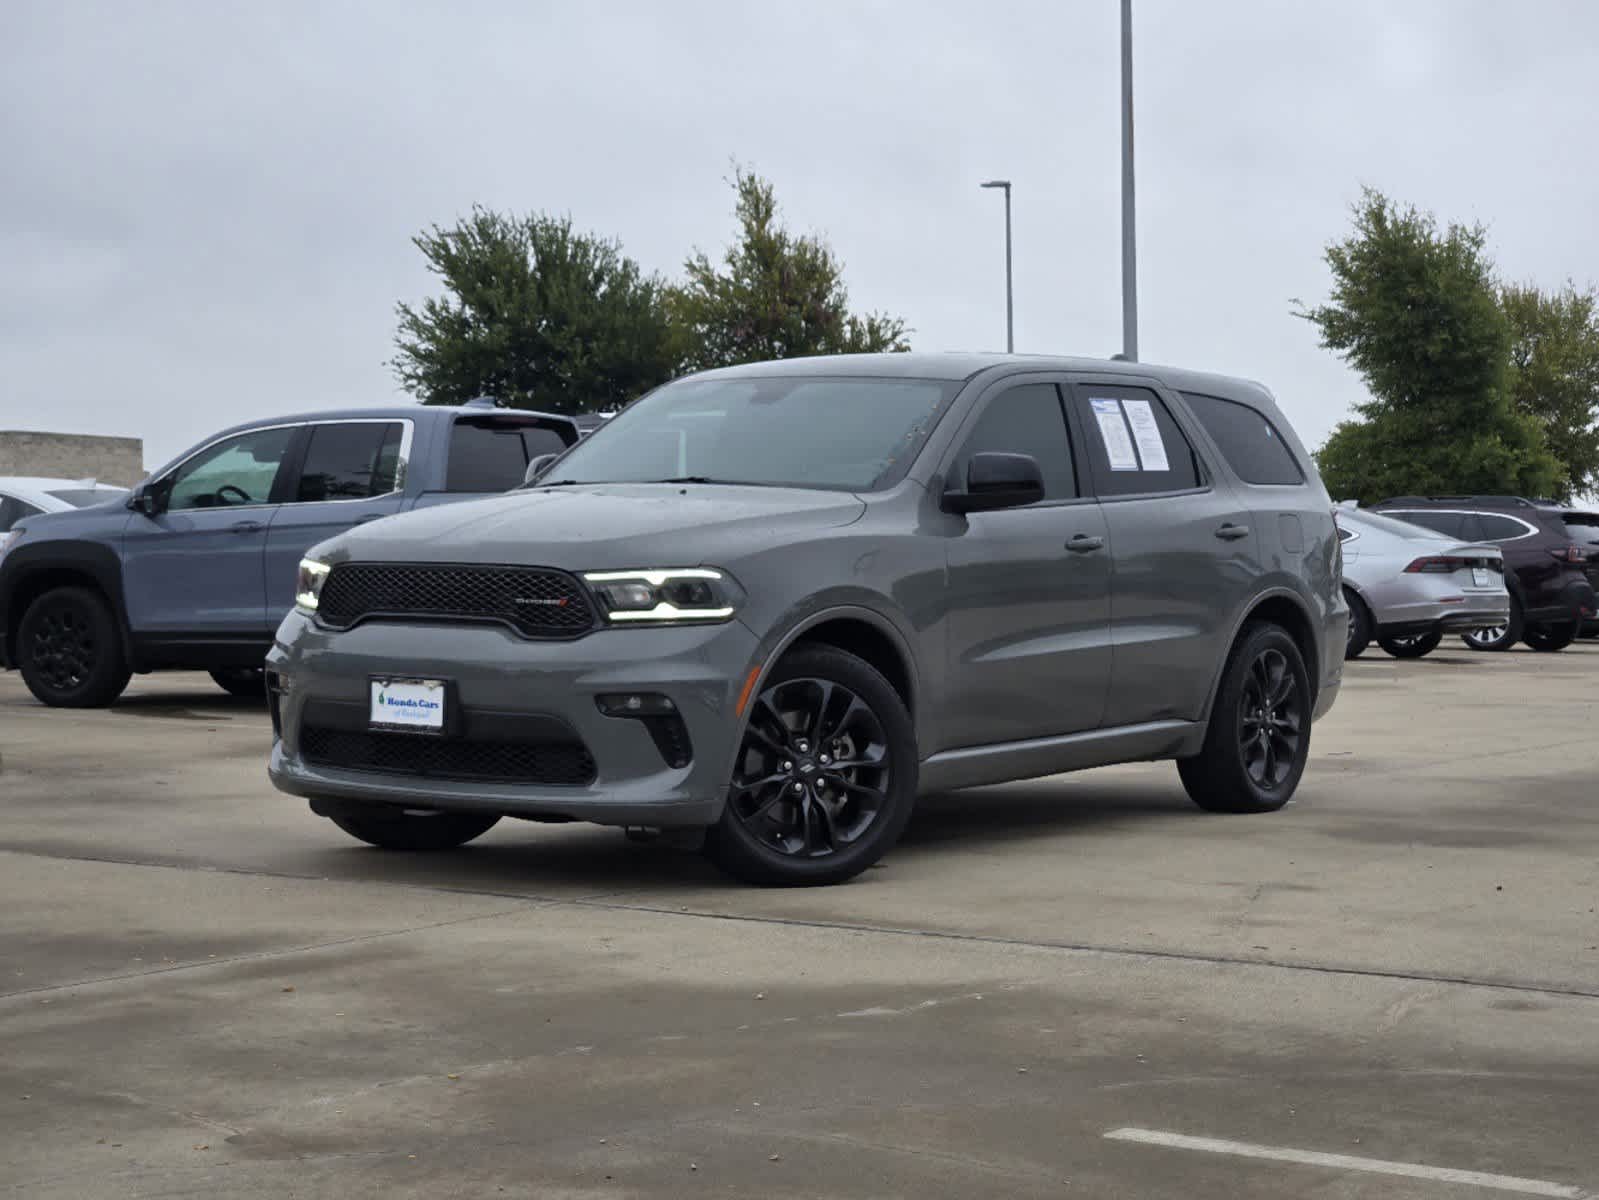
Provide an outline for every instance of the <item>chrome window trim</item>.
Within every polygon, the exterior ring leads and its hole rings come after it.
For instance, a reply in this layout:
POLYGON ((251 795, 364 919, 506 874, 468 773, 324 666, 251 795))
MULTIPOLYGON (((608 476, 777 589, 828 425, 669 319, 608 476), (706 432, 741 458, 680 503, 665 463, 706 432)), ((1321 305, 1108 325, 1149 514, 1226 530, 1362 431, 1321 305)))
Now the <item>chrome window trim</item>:
MULTIPOLYGON (((331 418, 306 421, 286 421, 250 427, 218 435, 175 462, 159 476, 152 476, 148 482, 152 485, 173 477, 190 461, 212 448, 225 442, 257 433, 281 429, 296 429, 338 424, 385 424, 400 423, 403 427, 396 472, 396 487, 378 496, 328 501, 287 501, 277 504, 271 502, 206 509, 180 509, 175 511, 239 512, 265 508, 277 508, 308 503, 361 503, 388 498, 403 492, 414 433, 414 422, 412 418, 375 417, 371 418, 331 418)), ((131 508, 132 490, 128 500, 131 508)))
MULTIPOLYGON (((1393 516, 1414 515, 1424 515, 1428 513, 1445 513, 1453 515, 1487 516, 1504 517, 1522 526, 1527 531, 1512 538, 1491 539, 1481 540, 1498 544, 1516 541, 1535 536, 1540 532, 1537 527, 1512 514, 1491 510, 1462 509, 1452 508, 1396 509, 1382 508, 1373 511, 1393 516)), ((1441 537, 1449 537, 1440 533, 1441 537)))

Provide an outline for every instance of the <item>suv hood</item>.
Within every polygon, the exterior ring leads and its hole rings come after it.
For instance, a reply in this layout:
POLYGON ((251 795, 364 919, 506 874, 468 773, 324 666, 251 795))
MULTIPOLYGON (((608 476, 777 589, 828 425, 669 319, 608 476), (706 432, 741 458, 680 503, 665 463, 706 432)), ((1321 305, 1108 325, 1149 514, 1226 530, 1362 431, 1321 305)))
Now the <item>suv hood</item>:
POLYGON ((854 494, 802 489, 719 485, 597 484, 515 492, 482 500, 431 507, 359 527, 317 548, 329 561, 460 562, 550 566, 572 570, 625 569, 649 566, 687 566, 728 561, 741 553, 812 532, 850 524, 865 512, 865 503, 854 494))

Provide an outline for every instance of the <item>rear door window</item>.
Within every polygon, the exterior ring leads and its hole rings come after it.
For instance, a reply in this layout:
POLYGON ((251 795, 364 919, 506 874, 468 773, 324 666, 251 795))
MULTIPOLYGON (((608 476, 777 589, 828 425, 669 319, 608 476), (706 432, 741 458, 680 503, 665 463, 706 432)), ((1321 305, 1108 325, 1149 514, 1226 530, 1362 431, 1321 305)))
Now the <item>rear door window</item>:
POLYGON ((1475 514, 1480 530, 1472 539, 1500 542, 1516 539, 1527 535, 1529 531, 1526 525, 1512 517, 1489 513, 1475 514))
POLYGON ((1384 510, 1390 515, 1417 526, 1434 531, 1446 537, 1460 538, 1466 514, 1457 512, 1418 510, 1384 510))
POLYGON ((950 470, 950 482, 957 487, 965 487, 967 468, 974 453, 997 452, 1030 455, 1038 462, 1043 476, 1046 500, 1074 499, 1078 494, 1064 412, 1057 388, 1052 384, 1028 384, 1012 387, 991 398, 972 428, 950 470))
POLYGON ((1563 517, 1563 526, 1567 537, 1577 544, 1586 546, 1599 544, 1599 514, 1591 513, 1566 513, 1563 517))
POLYGON ((1096 383, 1076 385, 1075 402, 1086 441, 1095 490, 1101 498, 1119 496, 1192 490, 1201 486, 1202 476, 1194 450, 1161 399, 1149 389, 1096 383))
POLYGON ((1233 470, 1244 483, 1259 485, 1299 485, 1304 483, 1304 475, 1277 429, 1265 415, 1247 405, 1202 394, 1182 393, 1184 398, 1233 470))
POLYGON ((401 422, 366 421, 319 424, 312 426, 295 498, 298 503, 366 499, 387 494, 398 488, 399 454, 404 428, 401 422))

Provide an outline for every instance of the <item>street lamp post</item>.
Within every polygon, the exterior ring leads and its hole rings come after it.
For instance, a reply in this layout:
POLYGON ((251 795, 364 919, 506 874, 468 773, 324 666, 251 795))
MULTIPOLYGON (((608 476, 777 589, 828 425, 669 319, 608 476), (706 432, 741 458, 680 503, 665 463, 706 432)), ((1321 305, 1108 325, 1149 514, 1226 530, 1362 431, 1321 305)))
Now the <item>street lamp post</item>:
POLYGON ((1007 353, 1014 353, 1013 298, 1011 207, 1011 182, 1007 180, 992 180, 980 184, 982 188, 989 189, 996 188, 1003 189, 1005 210, 1005 256, 1006 278, 1006 345, 1007 353))
POLYGON ((1135 204, 1134 199, 1134 123, 1132 71, 1132 31, 1131 0, 1122 0, 1121 11, 1122 193, 1123 356, 1130 361, 1138 361, 1135 204))

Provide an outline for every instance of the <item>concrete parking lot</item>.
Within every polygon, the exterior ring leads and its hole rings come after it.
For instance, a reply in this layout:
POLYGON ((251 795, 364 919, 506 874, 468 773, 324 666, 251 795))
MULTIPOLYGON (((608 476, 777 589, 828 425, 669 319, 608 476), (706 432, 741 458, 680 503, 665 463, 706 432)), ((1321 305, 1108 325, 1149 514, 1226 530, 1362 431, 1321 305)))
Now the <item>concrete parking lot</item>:
POLYGON ((1399 663, 1375 651, 1349 667, 1340 704, 1315 733, 1312 763, 1294 805, 1269 817, 1206 816, 1186 801, 1171 765, 1134 766, 931 799, 900 849, 855 884, 822 891, 761 891, 730 884, 694 855, 628 843, 615 831, 506 822, 477 844, 440 857, 402 857, 359 846, 265 781, 266 715, 193 675, 140 678, 114 709, 73 714, 36 707, 13 672, 0 680, 0 1189, 27 1196, 786 1196, 1405 1197, 1584 1194, 1599 1182, 1599 809, 1594 793, 1599 644, 1555 654, 1473 655, 1454 643, 1425 660, 1399 663))

